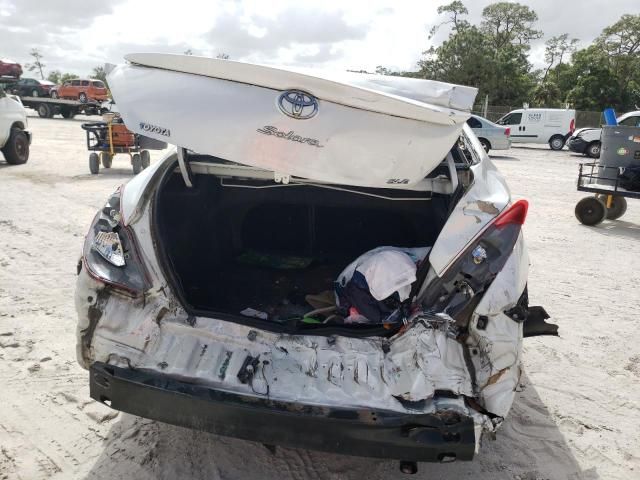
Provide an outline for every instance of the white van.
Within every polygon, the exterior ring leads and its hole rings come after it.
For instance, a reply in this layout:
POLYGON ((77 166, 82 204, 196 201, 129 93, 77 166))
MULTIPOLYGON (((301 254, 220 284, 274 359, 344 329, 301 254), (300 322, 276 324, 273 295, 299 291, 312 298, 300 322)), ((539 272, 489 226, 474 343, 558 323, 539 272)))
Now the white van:
POLYGON ((567 109, 524 108, 511 111, 496 122, 498 124, 512 127, 510 136, 512 143, 548 143, 551 149, 556 150, 562 149, 566 141, 575 129, 575 110, 567 109))

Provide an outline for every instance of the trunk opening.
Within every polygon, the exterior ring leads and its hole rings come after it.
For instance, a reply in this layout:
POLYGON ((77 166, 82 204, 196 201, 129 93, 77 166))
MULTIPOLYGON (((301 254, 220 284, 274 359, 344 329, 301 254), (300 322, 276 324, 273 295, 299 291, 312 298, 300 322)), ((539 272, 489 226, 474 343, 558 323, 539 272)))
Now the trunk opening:
MULTIPOLYGON (((174 287, 189 313, 255 324, 256 319, 240 314, 247 308, 266 313, 267 319, 259 319, 261 328, 278 327, 300 319, 314 308, 305 300, 305 296, 333 290, 333 285, 341 271, 360 255, 379 246, 410 247, 432 247, 448 216, 452 196, 403 190, 342 187, 343 191, 310 184, 278 184, 270 181, 222 177, 210 174, 194 175, 193 188, 187 188, 178 170, 170 167, 156 198, 156 222, 161 255, 174 287)), ((353 329, 371 329, 372 325, 344 325, 353 329)), ((295 323, 315 329, 320 326, 295 323)))

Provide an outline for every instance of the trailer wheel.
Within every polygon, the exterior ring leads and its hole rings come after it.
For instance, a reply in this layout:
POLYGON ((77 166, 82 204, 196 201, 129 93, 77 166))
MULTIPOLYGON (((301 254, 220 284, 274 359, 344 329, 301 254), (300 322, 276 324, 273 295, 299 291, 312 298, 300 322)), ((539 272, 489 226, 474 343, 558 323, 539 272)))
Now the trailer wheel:
POLYGON ((599 224, 606 218, 607 212, 606 205, 596 196, 584 198, 577 203, 575 209, 575 216, 583 225, 593 226, 599 224))
POLYGON ((132 161, 133 173, 136 174, 140 173, 143 169, 141 157, 139 154, 134 154, 132 157, 132 161))
POLYGON ((150 155, 149 151, 143 149, 140 153, 141 160, 142 164, 142 168, 145 169, 149 167, 150 165, 150 155))
POLYGON ((29 141, 27 136, 23 130, 19 128, 12 128, 10 134, 8 141, 2 149, 2 151, 8 164, 14 165, 23 164, 27 162, 29 155, 29 141))
POLYGON ((105 169, 111 168, 112 164, 113 157, 112 156, 109 152, 101 152, 100 156, 102 165, 105 169))
POLYGON ((100 160, 98 154, 94 152, 92 152, 89 157, 89 164, 90 170, 92 174, 97 174, 99 173, 100 165, 100 160))
POLYGON ((550 148, 553 150, 560 150, 564 147, 565 141, 564 137, 560 135, 553 135, 549 141, 550 148))
MULTIPOLYGON (((627 203, 626 198, 617 196, 613 196, 611 202, 611 206, 607 208, 606 218, 610 220, 615 220, 621 217, 626 213, 627 207, 627 203)), ((607 206, 607 195, 600 194, 596 196, 607 206)))
POLYGON ((51 108, 46 104, 42 103, 41 105, 40 103, 37 109, 38 115, 42 118, 51 118, 53 114, 51 108))

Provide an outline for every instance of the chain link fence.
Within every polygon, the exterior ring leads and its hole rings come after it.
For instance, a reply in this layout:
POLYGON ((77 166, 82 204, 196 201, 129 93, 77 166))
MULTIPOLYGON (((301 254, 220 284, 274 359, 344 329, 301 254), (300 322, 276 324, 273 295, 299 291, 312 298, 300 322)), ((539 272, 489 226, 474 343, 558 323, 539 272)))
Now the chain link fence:
MULTIPOLYGON (((478 104, 473 107, 472 113, 486 118, 491 121, 495 122, 503 116, 511 111, 522 107, 488 105, 485 116, 484 109, 484 105, 478 104)), ((584 111, 576 110, 576 129, 588 127, 600 127, 604 122, 602 112, 590 111, 584 111)))

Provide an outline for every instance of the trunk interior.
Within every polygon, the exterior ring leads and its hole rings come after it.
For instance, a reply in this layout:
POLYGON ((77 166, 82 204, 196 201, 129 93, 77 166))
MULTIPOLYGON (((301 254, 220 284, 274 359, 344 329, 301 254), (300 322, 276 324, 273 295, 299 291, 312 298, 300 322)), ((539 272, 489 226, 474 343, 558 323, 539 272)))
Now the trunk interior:
POLYGON ((311 185, 284 185, 255 180, 222 178, 212 175, 195 175, 193 188, 187 188, 180 174, 174 171, 168 174, 158 193, 155 220, 164 258, 188 310, 198 314, 224 314, 238 316, 247 308, 266 313, 269 321, 282 323, 301 318, 314 308, 305 301, 305 296, 333 290, 333 284, 342 270, 360 255, 378 246, 421 247, 433 245, 448 216, 450 197, 423 192, 345 187, 361 193, 311 185), (362 193, 381 195, 390 198, 380 198, 362 193))

